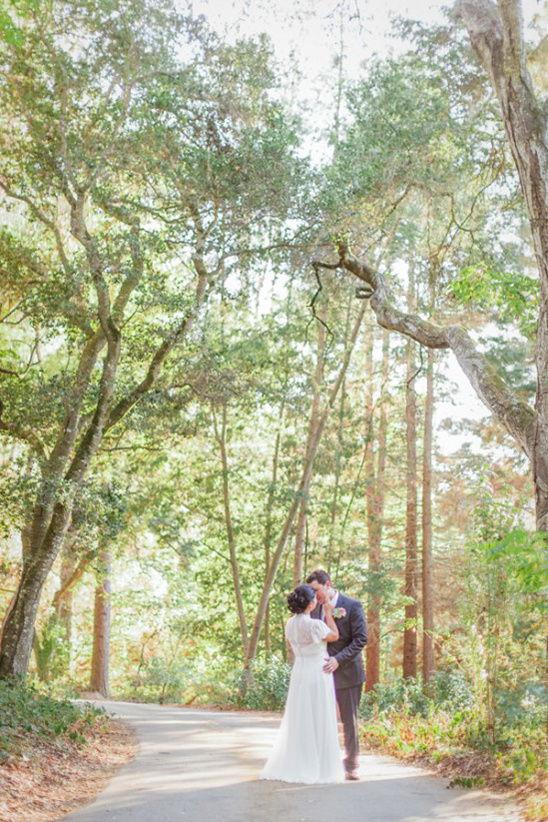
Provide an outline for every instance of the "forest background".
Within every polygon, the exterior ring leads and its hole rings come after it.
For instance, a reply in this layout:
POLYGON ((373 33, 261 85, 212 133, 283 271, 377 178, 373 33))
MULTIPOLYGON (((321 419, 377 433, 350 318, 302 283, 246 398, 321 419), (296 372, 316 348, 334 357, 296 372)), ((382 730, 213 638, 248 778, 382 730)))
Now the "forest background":
MULTIPOLYGON (((23 0, 2 5, 0 231, 0 487, 0 605, 3 621, 0 674, 8 691, 21 674, 69 696, 86 689, 123 698, 280 709, 289 674, 283 631, 286 593, 316 567, 325 567, 343 591, 364 601, 368 617, 367 690, 362 707, 366 740, 394 753, 453 762, 466 751, 470 781, 539 785, 546 765, 546 523, 543 418, 545 252, 536 202, 546 198, 547 166, 541 166, 530 195, 515 145, 547 150, 529 118, 518 135, 495 68, 487 74, 474 15, 512 37, 520 54, 506 53, 502 76, 519 79, 538 118, 546 92, 546 16, 539 5, 522 37, 518 2, 464 2, 433 23, 394 19, 392 51, 352 63, 356 38, 367 38, 366 10, 353 3, 326 4, 322 26, 336 46, 322 74, 312 79, 297 49, 279 63, 270 37, 212 28, 212 21, 166 2, 107 0, 23 0), (486 405, 463 406, 464 373, 486 405)), ((318 26, 318 9, 296 8, 301 27, 318 26)))

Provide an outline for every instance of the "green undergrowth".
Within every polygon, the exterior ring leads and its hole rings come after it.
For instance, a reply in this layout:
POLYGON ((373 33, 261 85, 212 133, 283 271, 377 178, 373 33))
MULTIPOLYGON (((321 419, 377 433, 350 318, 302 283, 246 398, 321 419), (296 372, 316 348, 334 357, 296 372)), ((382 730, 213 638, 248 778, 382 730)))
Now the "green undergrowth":
POLYGON ((268 659, 258 658, 251 663, 251 681, 246 678, 243 668, 234 665, 234 660, 220 656, 204 661, 184 658, 164 666, 161 659, 154 659, 142 667, 139 673, 128 685, 112 689, 116 696, 124 699, 163 703, 176 703, 190 705, 214 705, 221 708, 237 708, 261 711, 282 711, 285 703, 291 667, 276 655, 268 659))
POLYGON ((49 745, 61 747, 68 741, 81 746, 86 743, 88 733, 99 728, 106 719, 105 712, 88 704, 78 705, 66 699, 55 698, 31 683, 20 680, 0 681, 0 764, 16 760, 28 755, 36 746, 45 743, 49 745))
POLYGON ((521 723, 501 724, 494 734, 488 734, 484 718, 464 692, 457 696, 458 705, 450 700, 440 703, 424 695, 418 683, 400 684, 388 688, 379 687, 364 697, 361 710, 361 738, 365 746, 399 758, 432 767, 449 778, 449 785, 470 788, 481 787, 512 791, 523 803, 526 817, 531 822, 539 822, 548 818, 548 800, 546 780, 548 769, 548 754, 545 724, 537 717, 524 715, 521 723))
POLYGON ((271 711, 282 712, 284 707, 290 678, 291 668, 287 663, 276 658, 268 659, 255 659, 251 667, 252 678, 246 689, 242 687, 246 677, 242 671, 235 702, 237 707, 260 711, 271 711))

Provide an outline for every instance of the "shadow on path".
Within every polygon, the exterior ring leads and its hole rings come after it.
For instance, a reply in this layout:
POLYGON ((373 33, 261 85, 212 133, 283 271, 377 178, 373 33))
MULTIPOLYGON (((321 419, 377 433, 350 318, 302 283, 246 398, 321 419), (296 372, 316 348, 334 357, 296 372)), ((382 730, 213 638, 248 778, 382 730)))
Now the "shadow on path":
POLYGON ((104 708, 132 724, 137 730, 140 745, 137 758, 118 772, 105 791, 91 804, 63 818, 69 822, 234 822, 311 822, 343 820, 349 822, 514 822, 521 819, 515 808, 503 798, 479 792, 445 788, 445 782, 417 768, 382 757, 366 755, 361 757, 361 782, 336 785, 315 786, 259 781, 258 776, 271 746, 279 723, 279 717, 125 703, 104 702, 104 708))

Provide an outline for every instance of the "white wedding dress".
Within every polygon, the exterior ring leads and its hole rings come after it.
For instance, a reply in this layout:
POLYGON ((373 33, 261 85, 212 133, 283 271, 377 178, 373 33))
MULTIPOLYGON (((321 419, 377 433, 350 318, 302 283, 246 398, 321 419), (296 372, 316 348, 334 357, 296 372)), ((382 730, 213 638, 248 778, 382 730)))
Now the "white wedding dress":
POLYGON ((295 659, 292 670, 284 714, 274 747, 261 774, 261 779, 310 784, 331 783, 344 781, 344 773, 339 745, 334 679, 332 674, 327 674, 323 671, 326 655, 326 637, 331 630, 323 621, 311 618, 308 614, 299 614, 290 618, 286 624, 286 636, 291 645, 295 659))

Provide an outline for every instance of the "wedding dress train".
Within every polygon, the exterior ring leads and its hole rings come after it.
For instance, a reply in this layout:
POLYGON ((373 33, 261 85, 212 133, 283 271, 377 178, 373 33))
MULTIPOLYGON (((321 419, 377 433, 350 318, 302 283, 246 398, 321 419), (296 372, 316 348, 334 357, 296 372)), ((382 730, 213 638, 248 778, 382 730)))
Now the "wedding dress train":
POLYGON ((330 630, 323 621, 311 618, 308 614, 299 614, 290 618, 286 625, 286 636, 291 645, 295 659, 292 670, 284 714, 274 747, 261 774, 261 779, 310 784, 331 783, 344 781, 344 773, 339 745, 334 680, 332 674, 327 674, 322 670, 327 655, 325 638, 330 630))

